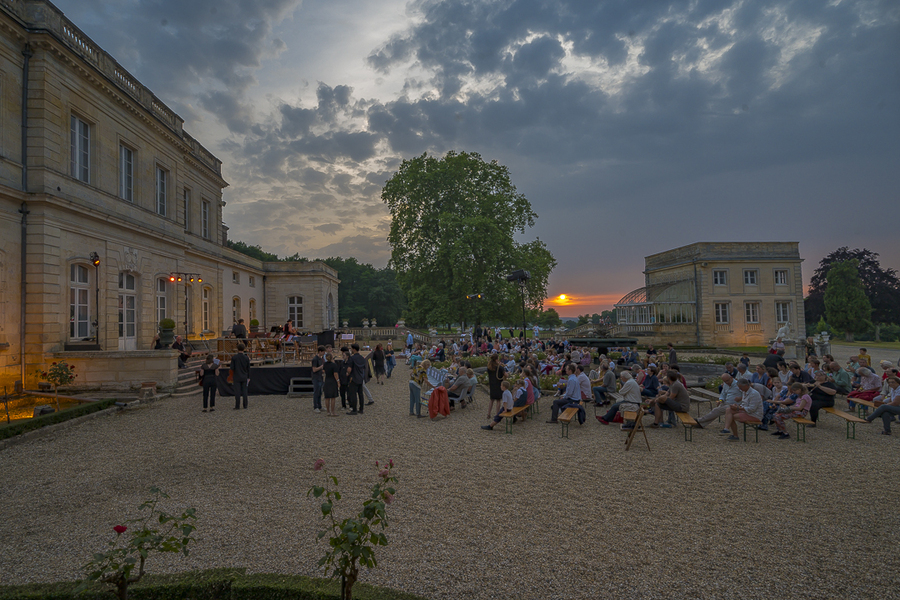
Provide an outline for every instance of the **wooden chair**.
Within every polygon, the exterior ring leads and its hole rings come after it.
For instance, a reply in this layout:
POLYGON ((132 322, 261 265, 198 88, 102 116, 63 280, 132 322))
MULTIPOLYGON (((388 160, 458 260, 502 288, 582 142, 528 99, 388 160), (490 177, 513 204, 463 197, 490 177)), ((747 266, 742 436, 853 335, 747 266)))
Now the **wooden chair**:
POLYGON ((629 432, 627 437, 625 451, 629 450, 637 434, 637 431, 640 430, 644 437, 649 452, 650 450, 649 442, 642 421, 643 418, 646 413, 643 407, 641 407, 635 412, 627 411, 623 413, 623 421, 634 420, 635 425, 629 432))

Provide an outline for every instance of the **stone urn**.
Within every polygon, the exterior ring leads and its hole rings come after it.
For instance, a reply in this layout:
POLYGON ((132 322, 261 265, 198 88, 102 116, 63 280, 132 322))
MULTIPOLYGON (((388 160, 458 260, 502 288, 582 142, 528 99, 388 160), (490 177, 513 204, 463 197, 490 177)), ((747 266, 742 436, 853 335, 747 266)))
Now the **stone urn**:
POLYGON ((362 322, 363 328, 368 328, 369 326, 369 320, 364 318, 362 322))
POLYGON ((403 319, 398 320, 396 327, 402 328, 405 327, 405 320, 403 319))
POLYGON ((350 328, 349 327, 349 321, 347 320, 343 320, 342 323, 344 329, 350 328))
POLYGON ((174 337, 175 323, 172 319, 166 318, 159 321, 159 328, 160 342, 163 347, 170 347, 173 342, 174 344, 174 337))
POLYGON ((372 318, 374 319, 371 319, 371 327, 375 328, 377 325, 376 319, 372 318))

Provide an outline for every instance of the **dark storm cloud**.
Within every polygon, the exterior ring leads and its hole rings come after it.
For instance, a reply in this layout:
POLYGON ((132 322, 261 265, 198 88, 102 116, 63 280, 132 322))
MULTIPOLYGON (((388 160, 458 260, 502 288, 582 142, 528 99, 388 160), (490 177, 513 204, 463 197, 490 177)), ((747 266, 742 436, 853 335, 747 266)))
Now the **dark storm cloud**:
MULTIPOLYGON (((146 0, 124 4, 98 0, 83 2, 65 0, 58 3, 74 22, 98 22, 100 26, 90 29, 90 36, 157 94, 179 112, 185 111, 198 87, 205 89, 201 94, 209 96, 211 88, 238 98, 255 80, 252 70, 259 67, 264 56, 278 52, 284 48, 284 41, 269 38, 274 23, 280 21, 301 0, 146 0)), ((212 108, 224 101, 210 97, 205 100, 212 108)), ((232 120, 225 123, 243 130, 240 123, 232 120)))

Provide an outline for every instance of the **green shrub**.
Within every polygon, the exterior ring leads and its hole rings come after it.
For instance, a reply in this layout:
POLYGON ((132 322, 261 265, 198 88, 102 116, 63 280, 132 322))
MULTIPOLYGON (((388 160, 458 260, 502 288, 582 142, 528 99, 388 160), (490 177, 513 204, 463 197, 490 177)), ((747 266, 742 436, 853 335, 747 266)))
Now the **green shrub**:
POLYGON ((255 327, 259 326, 259 321, 256 319, 251 319, 250 321, 250 325, 251 327, 255 327))
MULTIPOLYGON (((147 575, 139 582, 129 587, 129 599, 134 600, 277 600, 339 600, 341 582, 295 575, 267 574, 246 574, 245 569, 214 569, 169 575, 147 575)), ((58 582, 46 584, 29 584, 13 586, 0 586, 0 600, 109 600, 112 596, 106 587, 98 585, 92 586, 80 594, 74 595, 75 582, 58 582)), ((420 596, 396 590, 359 583, 352 588, 354 600, 426 600, 420 596)))
POLYGON ((162 329, 174 329, 176 325, 175 321, 170 318, 165 318, 159 321, 159 327, 162 329))
MULTIPOLYGON (((113 406, 117 399, 105 399, 96 402, 84 403, 74 407, 30 419, 22 420, 4 427, 0 427, 0 440, 5 439, 47 426, 96 412, 113 406)), ((48 397, 48 401, 53 400, 48 397)))
POLYGON ((718 391, 719 387, 723 382, 721 377, 716 377, 711 379, 706 382, 705 387, 710 390, 714 391, 718 391))
POLYGON ((622 357, 622 353, 620 352, 609 352, 607 355, 608 358, 613 361, 617 361, 618 359, 622 357))

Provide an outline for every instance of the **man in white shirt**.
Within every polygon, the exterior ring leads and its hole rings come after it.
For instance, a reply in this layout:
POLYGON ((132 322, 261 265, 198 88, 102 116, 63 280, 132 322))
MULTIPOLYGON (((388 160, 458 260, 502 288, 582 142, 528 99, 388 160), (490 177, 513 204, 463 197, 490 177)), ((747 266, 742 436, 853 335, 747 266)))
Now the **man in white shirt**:
POLYGON ((580 386, 581 400, 588 400, 591 396, 591 382, 588 376, 584 372, 584 367, 578 364, 576 367, 577 378, 580 386))
POLYGON ((740 413, 744 413, 761 421, 764 415, 763 399, 757 390, 753 388, 748 379, 739 378, 736 383, 741 392, 741 399, 739 403, 733 404, 726 408, 725 421, 726 429, 730 431, 729 441, 739 441, 737 422, 736 415, 740 413))
MULTIPOLYGON (((714 420, 725 415, 727 407, 740 401, 742 397, 742 393, 733 377, 727 373, 722 373, 721 378, 723 383, 718 405, 705 415, 697 419, 698 426, 702 428, 714 420)), ((723 430, 723 434, 729 431, 723 430)))

